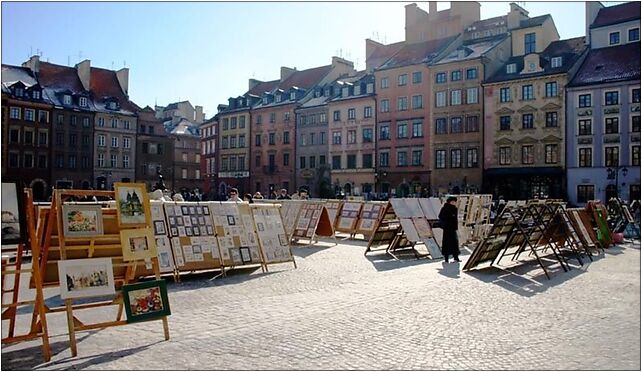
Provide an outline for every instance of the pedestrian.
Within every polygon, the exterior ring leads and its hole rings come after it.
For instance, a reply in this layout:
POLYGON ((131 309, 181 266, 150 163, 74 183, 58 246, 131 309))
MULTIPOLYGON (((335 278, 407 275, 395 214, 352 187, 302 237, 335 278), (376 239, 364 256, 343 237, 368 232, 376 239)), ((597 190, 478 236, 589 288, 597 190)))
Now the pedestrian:
POLYGON ((277 200, 291 200, 291 198, 288 194, 288 192, 286 189, 282 189, 280 190, 280 194, 277 198, 277 200))
POLYGON ((244 195, 243 200, 244 201, 249 203, 250 204, 254 203, 253 200, 253 198, 251 194, 248 193, 244 195))
POLYGON ((243 201, 239 198, 238 193, 238 189, 236 188, 231 188, 229 192, 229 196, 228 201, 240 202, 243 201))
POLYGON ((447 264, 451 254, 456 262, 461 262, 459 258, 460 251, 457 233, 458 227, 458 222, 457 198, 453 196, 447 198, 446 202, 439 213, 439 221, 440 225, 443 230, 442 247, 442 253, 447 264))
POLYGON ((253 198, 254 199, 264 199, 262 195, 258 190, 254 195, 253 198))

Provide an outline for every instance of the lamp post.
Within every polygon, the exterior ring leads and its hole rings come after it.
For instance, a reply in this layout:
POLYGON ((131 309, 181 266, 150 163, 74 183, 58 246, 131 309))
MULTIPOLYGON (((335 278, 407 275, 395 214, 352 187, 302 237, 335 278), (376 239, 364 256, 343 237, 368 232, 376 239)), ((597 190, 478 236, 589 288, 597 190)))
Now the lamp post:
MULTIPOLYGON (((619 174, 621 170, 623 177, 626 177, 628 173, 628 169, 626 167, 622 167, 618 165, 618 166, 611 168, 607 168, 607 179, 615 179, 615 188, 616 198, 619 198, 619 174)), ((624 186, 624 181, 623 184, 624 186)))

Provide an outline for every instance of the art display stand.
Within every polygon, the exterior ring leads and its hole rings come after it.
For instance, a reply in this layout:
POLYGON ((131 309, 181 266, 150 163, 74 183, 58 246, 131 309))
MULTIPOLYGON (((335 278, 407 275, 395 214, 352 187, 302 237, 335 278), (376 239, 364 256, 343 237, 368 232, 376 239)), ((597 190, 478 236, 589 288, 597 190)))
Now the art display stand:
POLYGON ((348 234, 348 237, 344 238, 344 240, 349 239, 354 239, 356 233, 356 229, 360 213, 363 206, 363 202, 359 201, 346 201, 342 203, 342 204, 340 213, 337 216, 335 227, 335 232, 340 232, 348 234))
POLYGON ((623 233, 627 228, 631 224, 635 223, 634 219, 627 205, 624 204, 621 199, 617 198, 611 198, 608 202, 607 206, 608 218, 608 223, 610 228, 612 232, 617 233, 623 233))
POLYGON ((329 218, 334 230, 336 225, 343 206, 343 201, 339 200, 325 200, 325 206, 328 212, 329 218))
POLYGON ((295 268, 298 268, 290 245, 290 241, 285 230, 280 212, 280 206, 277 204, 261 204, 255 203, 248 205, 252 214, 254 223, 257 227, 258 240, 265 270, 269 272, 268 265, 273 264, 292 262, 295 268))
MULTIPOLYGON (((2 290, 1 294, 2 302, 2 320, 9 320, 8 335, 2 338, 2 344, 9 344, 41 338, 42 342, 42 349, 43 359, 48 362, 51 358, 51 352, 49 342, 41 274, 37 264, 40 258, 41 250, 36 233, 36 223, 31 189, 25 189, 22 195, 17 196, 25 198, 25 204, 27 238, 31 253, 32 262, 30 268, 23 268, 23 258, 25 247, 25 243, 19 243, 15 255, 15 262, 12 263, 2 255, 2 290), (18 306, 33 305, 33 312, 29 332, 24 334, 17 335, 15 331, 18 306), (30 280, 34 282, 35 296, 34 300, 19 301, 20 283, 21 274, 31 274, 30 280), (6 280, 9 276, 13 276, 13 284, 11 288, 5 288, 6 280), (5 303, 5 294, 11 295, 10 302, 5 303)), ((3 253, 7 252, 3 247, 3 253)))
POLYGON ((593 219, 591 214, 584 208, 567 208, 566 211, 570 222, 574 227, 578 235, 584 246, 597 253, 604 252, 604 250, 601 246, 597 238, 597 235, 592 221, 593 219))
POLYGON ((608 215, 606 207, 598 200, 593 200, 588 202, 586 207, 590 214, 592 215, 594 224, 597 232, 597 238, 602 248, 606 249, 610 246, 613 241, 612 237, 612 233, 608 225, 607 219, 608 215))
POLYGON ((302 205, 296 220, 295 226, 290 237, 291 241, 296 242, 301 239, 305 239, 309 240, 309 246, 314 242, 318 242, 317 236, 332 237, 337 245, 334 228, 330 220, 329 215, 323 201, 301 201, 302 205))
POLYGON ((404 232, 399 219, 392 205, 389 201, 380 215, 373 233, 370 237, 364 254, 378 250, 385 250, 385 253, 396 259, 399 259, 398 255, 404 251, 411 251, 417 259, 422 258, 415 248, 415 242, 410 241, 404 232))
MULTIPOLYGON (((54 190, 51 206, 45 222, 43 253, 40 266, 44 286, 59 286, 57 262, 70 259, 93 258, 110 258, 113 266, 117 293, 113 299, 105 301, 94 301, 90 298, 83 299, 82 304, 74 304, 72 299, 65 299, 65 305, 60 307, 45 307, 47 313, 65 312, 67 316, 71 352, 72 356, 77 356, 76 332, 120 326, 128 324, 123 318, 124 302, 120 289, 123 285, 132 283, 149 270, 153 271, 155 279, 160 279, 160 273, 157 256, 147 260, 124 261, 120 239, 120 229, 118 225, 115 209, 102 209, 104 228, 105 234, 94 237, 69 237, 64 235, 62 205, 70 198, 100 197, 115 198, 115 193, 111 191, 77 190, 54 190), (74 311, 99 308, 108 306, 118 306, 116 319, 97 323, 87 324, 82 322, 74 315, 74 311)), ((161 320, 163 327, 165 340, 169 340, 169 329, 167 315, 151 320, 161 320)))

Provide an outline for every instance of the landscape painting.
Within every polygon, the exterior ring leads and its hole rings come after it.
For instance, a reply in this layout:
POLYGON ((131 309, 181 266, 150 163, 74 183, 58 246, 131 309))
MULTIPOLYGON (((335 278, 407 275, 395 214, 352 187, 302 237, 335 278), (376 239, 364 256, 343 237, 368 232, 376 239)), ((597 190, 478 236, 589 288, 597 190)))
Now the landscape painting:
POLYGON ((17 244, 25 241, 26 233, 26 224, 22 200, 23 194, 17 183, 3 183, 1 187, 2 192, 1 199, 1 213, 2 245, 9 244, 17 244))
POLYGON ((151 217, 150 207, 145 184, 139 183, 114 183, 117 208, 117 214, 118 222, 120 227, 140 227, 149 226, 151 217))
POLYGON ((111 258, 92 258, 89 259, 61 260, 57 262, 61 294, 61 298, 64 299, 110 295, 115 294, 115 289, 112 262, 111 258))
POLYGON ((63 219, 64 235, 68 237, 86 237, 99 236, 103 234, 103 220, 101 207, 98 205, 87 205, 65 204, 62 207, 63 219))

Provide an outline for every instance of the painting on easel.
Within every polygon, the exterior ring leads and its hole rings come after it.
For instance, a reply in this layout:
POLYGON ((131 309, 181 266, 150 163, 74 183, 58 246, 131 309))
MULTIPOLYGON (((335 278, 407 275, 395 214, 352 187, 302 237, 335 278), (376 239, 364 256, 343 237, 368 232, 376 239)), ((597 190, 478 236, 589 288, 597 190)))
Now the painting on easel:
POLYGON ((141 183, 114 183, 117 208, 117 215, 119 227, 141 227, 150 226, 151 218, 150 205, 147 194, 145 184, 141 183))
POLYGON ((136 283, 123 286, 122 290, 127 319, 127 323, 136 322, 153 319, 171 314, 167 293, 167 288, 165 280, 156 280, 156 281, 136 283))
POLYGON ((1 226, 2 232, 1 245, 24 243, 26 239, 26 226, 25 211, 23 205, 23 195, 22 190, 17 183, 6 183, 2 182, 1 200, 2 204, 1 219, 1 226))

